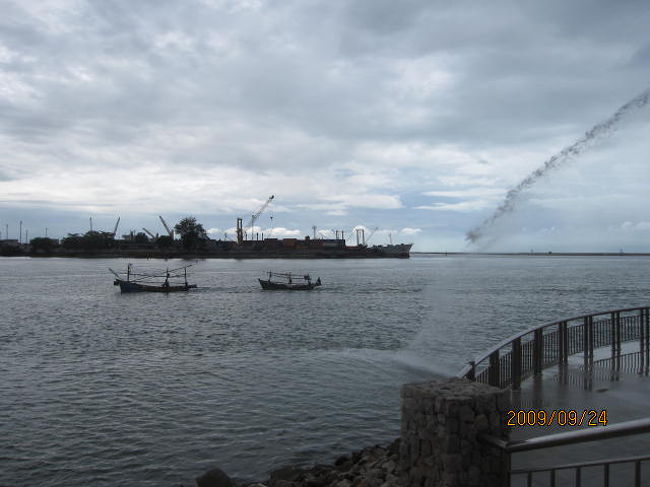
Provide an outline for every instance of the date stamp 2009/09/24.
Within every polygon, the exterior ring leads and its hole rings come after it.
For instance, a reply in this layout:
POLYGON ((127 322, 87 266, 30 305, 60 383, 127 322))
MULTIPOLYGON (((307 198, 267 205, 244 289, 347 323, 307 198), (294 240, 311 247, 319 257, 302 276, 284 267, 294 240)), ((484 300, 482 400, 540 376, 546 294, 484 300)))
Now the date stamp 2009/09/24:
POLYGON ((524 409, 520 410, 507 410, 506 426, 549 426, 553 425, 564 426, 585 426, 589 427, 604 426, 608 425, 607 413, 606 409, 601 410, 585 409, 581 411, 573 409, 559 409, 549 410, 524 409))

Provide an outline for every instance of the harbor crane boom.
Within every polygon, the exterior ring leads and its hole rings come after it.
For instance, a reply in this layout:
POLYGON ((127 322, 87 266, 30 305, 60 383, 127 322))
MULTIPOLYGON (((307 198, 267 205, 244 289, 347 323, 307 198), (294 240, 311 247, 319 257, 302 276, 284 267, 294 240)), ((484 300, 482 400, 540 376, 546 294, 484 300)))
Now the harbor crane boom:
POLYGON ((147 229, 143 227, 142 229, 153 239, 157 239, 156 238, 152 232, 151 232, 147 229))
POLYGON ((378 229, 379 231, 379 227, 375 227, 371 232, 369 236, 366 238, 364 243, 367 244, 373 236, 378 229))
POLYGON ((252 214, 250 222, 247 228, 251 228, 250 229, 252 233, 253 227, 254 229, 255 222, 261 215, 271 202, 274 198, 274 195, 271 195, 267 200, 256 212, 252 214))
POLYGON ((118 227, 120 222, 120 218, 119 216, 114 227, 112 234, 113 237, 115 237, 117 233, 118 227))
POLYGON ((159 218, 162 223, 168 234, 172 239, 174 238, 174 234, 173 230, 170 230, 170 229, 166 222, 161 215, 159 218))

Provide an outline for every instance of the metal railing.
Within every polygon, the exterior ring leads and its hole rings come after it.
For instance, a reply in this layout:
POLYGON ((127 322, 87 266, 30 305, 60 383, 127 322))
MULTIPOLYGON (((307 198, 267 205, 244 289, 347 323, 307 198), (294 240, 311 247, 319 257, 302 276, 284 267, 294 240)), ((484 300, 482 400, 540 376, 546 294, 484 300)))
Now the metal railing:
MULTIPOLYGON (((650 370, 650 306, 608 311, 575 317, 537 326, 522 332, 500 343, 467 365, 457 376, 502 388, 519 389, 523 380, 542 373, 543 369, 558 366, 560 380, 567 381, 569 372, 569 357, 582 353, 584 358, 583 366, 573 368, 571 374, 580 373, 584 386, 591 384, 595 370, 607 370, 612 380, 621 370, 647 376, 650 370), (638 341, 639 352, 622 353, 622 343, 638 341), (594 350, 610 347, 610 356, 594 360, 594 350)), ((642 465, 650 460, 650 456, 647 455, 531 468, 509 469, 509 485, 513 486, 516 479, 522 481, 519 485, 533 486, 533 482, 554 487, 564 483, 560 477, 573 470, 570 486, 592 485, 585 475, 585 470, 602 468, 601 485, 609 486, 612 479, 610 466, 632 464, 633 469, 629 476, 633 481, 633 486, 642 486, 642 465)), ((650 432, 650 417, 612 425, 543 436, 524 440, 506 442, 498 438, 484 437, 484 441, 510 454, 563 445, 574 445, 611 438, 650 432)))
MULTIPOLYGON (((650 417, 606 426, 549 435, 522 440, 506 442, 498 438, 486 436, 483 440, 496 447, 505 451, 509 454, 565 445, 570 445, 650 432, 650 417)), ((611 480, 610 466, 617 464, 633 464, 632 480, 635 487, 648 484, 642 483, 642 462, 650 460, 650 456, 637 456, 631 457, 576 463, 529 469, 516 469, 510 471, 510 484, 512 484, 515 477, 524 477, 525 486, 531 487, 534 480, 543 475, 548 481, 548 485, 555 486, 557 482, 557 473, 566 470, 573 470, 574 474, 573 485, 580 487, 583 483, 583 469, 602 466, 603 484, 609 487, 611 480)))
POLYGON ((625 342, 638 341, 642 359, 647 356, 650 349, 650 307, 638 307, 608 311, 575 317, 541 325, 522 332, 500 343, 461 370, 459 376, 498 387, 505 388, 519 389, 522 381, 530 377, 541 373, 544 369, 557 365, 566 365, 570 356, 583 353, 586 362, 593 362, 594 349, 611 346, 611 357, 615 358, 621 354, 621 344, 625 342))

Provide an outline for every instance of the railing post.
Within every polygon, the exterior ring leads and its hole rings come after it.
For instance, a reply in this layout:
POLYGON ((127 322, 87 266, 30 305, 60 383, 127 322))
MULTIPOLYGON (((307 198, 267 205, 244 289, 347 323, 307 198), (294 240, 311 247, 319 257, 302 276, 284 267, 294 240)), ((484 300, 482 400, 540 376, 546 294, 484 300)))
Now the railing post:
POLYGON ((639 311, 639 331, 640 347, 639 354, 641 357, 641 365, 639 368, 639 373, 643 375, 648 375, 648 362, 650 358, 648 355, 648 345, 650 342, 650 330, 648 330, 648 314, 649 308, 641 308, 639 311))
POLYGON ((645 330, 646 341, 645 342, 645 349, 643 355, 645 359, 645 367, 644 371, 645 375, 648 375, 649 368, 650 362, 650 357, 648 357, 650 350, 650 308, 645 308, 644 311, 645 318, 641 321, 644 321, 642 325, 645 330))
POLYGON ((610 325, 611 339, 611 343, 612 359, 615 357, 616 353, 616 329, 615 324, 616 320, 614 311, 610 315, 610 325))
POLYGON ((500 373, 499 354, 499 350, 495 350, 489 357, 489 363, 488 380, 489 384, 496 387, 500 387, 500 373))
POLYGON ((585 361, 590 357, 589 350, 589 316, 585 316, 582 322, 582 345, 585 356, 585 361))
POLYGON ((536 329, 534 332, 533 357, 533 370, 535 375, 539 375, 542 371, 543 365, 543 329, 536 329))
POLYGON ((585 316, 583 322, 583 340, 584 356, 585 360, 586 360, 593 356, 593 316, 585 316))
POLYGON ((562 335, 564 338, 564 361, 565 365, 568 362, 569 358, 569 323, 565 321, 562 325, 564 329, 563 333, 562 331, 562 335))
POLYGON ((521 338, 519 337, 512 341, 511 362, 511 367, 512 389, 517 390, 520 388, 522 371, 521 368, 522 364, 521 345, 521 338))
POLYGON ((588 319, 588 326, 589 348, 589 356, 593 358, 594 350, 594 331, 593 316, 589 316, 588 319))
POLYGON ((641 341, 641 350, 642 352, 648 349, 648 342, 650 342, 650 330, 648 330, 648 311, 650 311, 650 308, 641 308, 639 311, 639 334, 641 341))
POLYGON ((641 329, 643 330, 644 342, 644 349, 647 350, 650 348, 650 327, 649 329, 650 321, 649 315, 650 313, 650 308, 643 308, 639 311, 641 312, 640 323, 641 329))
POLYGON ((639 329, 639 343, 641 356, 643 360, 642 352, 644 351, 646 338, 645 334, 644 319, 644 310, 640 308, 638 317, 639 329))
POLYGON ((560 346, 559 363, 562 364, 566 364, 568 361, 568 325, 566 321, 559 323, 559 348, 560 346))
POLYGON ((476 365, 475 361, 469 361, 470 369, 468 373, 467 373, 465 377, 469 380, 474 381, 476 380, 476 365))
POLYGON ((614 313, 615 317, 615 322, 614 324, 616 332, 616 349, 618 354, 620 354, 621 348, 621 334, 620 311, 619 313, 618 311, 614 313))
POLYGON ((563 334, 563 323, 561 322, 559 323, 558 324, 558 364, 561 365, 564 363, 564 352, 565 338, 563 334))

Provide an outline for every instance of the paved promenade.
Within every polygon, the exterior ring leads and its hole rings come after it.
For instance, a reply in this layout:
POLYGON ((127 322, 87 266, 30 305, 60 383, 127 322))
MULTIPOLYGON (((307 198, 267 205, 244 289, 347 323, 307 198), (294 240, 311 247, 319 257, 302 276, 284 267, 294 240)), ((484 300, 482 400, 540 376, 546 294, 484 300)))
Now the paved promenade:
MULTIPOLYGON (((650 378, 647 371, 648 357, 635 352, 632 347, 624 347, 620 361, 608 360, 609 350, 602 350, 595 355, 592 368, 586 367, 582 356, 572 356, 568 366, 563 372, 555 368, 547 369, 542 376, 523 382, 521 391, 513 391, 513 409, 518 410, 576 410, 579 419, 584 410, 606 411, 609 424, 641 418, 650 416, 650 378)), ((512 458, 512 469, 551 466, 579 462, 637 456, 650 454, 650 434, 643 434, 514 454, 512 458)), ((573 430, 577 427, 552 425, 554 426, 520 426, 513 428, 511 439, 522 439, 573 430)), ((610 485, 617 486, 633 485, 632 478, 634 466, 630 463, 611 467, 612 480, 610 485)), ((582 486, 603 486, 603 467, 588 467, 582 471, 582 486)), ((574 485, 575 470, 558 472, 559 485, 574 485)), ((650 462, 642 462, 642 485, 650 485, 650 462)), ((536 474, 534 486, 551 485, 547 474, 536 474)), ((513 486, 526 485, 523 478, 519 476, 513 486)))

